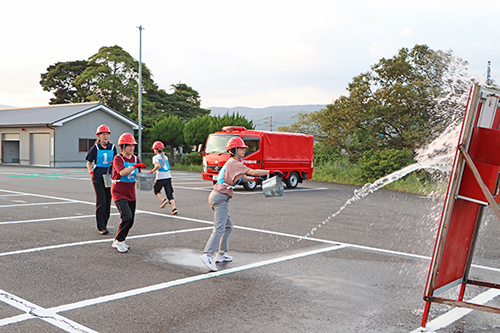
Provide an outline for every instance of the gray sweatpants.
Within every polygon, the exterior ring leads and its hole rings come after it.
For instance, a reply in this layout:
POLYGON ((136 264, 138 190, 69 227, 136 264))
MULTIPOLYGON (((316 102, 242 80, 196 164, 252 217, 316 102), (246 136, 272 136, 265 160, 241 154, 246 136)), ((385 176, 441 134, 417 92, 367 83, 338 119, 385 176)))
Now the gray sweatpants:
POLYGON ((228 195, 213 191, 209 197, 209 202, 214 211, 214 227, 211 235, 204 249, 204 253, 216 254, 217 247, 219 248, 217 252, 228 252, 229 237, 233 229, 233 223, 229 215, 229 201, 230 199, 228 195))

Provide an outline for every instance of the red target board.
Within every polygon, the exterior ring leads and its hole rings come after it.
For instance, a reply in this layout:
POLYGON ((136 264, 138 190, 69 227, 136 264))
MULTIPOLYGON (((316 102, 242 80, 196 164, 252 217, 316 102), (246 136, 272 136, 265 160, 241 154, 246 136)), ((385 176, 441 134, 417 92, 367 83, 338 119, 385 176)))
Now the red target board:
POLYGON ((500 221, 500 210, 497 204, 500 200, 499 190, 500 170, 500 111, 500 96, 498 92, 474 85, 471 89, 459 139, 435 245, 424 296, 426 303, 422 324, 425 327, 431 302, 433 302, 491 312, 500 313, 500 308, 496 308, 463 301, 466 288, 468 284, 500 289, 500 285, 482 281, 471 280, 468 276, 484 208, 489 205, 500 221), (437 296, 443 292, 458 285, 462 286, 457 299, 450 299, 437 296))

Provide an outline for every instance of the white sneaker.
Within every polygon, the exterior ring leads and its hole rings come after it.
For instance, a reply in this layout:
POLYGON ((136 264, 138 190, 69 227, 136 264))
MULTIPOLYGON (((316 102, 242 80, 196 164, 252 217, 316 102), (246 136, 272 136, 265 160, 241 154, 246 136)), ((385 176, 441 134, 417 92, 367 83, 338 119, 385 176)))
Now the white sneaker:
POLYGON ((217 269, 213 256, 210 255, 206 253, 201 256, 201 258, 202 262, 212 271, 217 271, 217 269))
POLYGON ((117 249, 119 252, 124 253, 128 251, 129 247, 129 246, 124 243, 126 242, 120 242, 116 240, 114 241, 113 242, 112 247, 117 249))
MULTIPOLYGON (((115 239, 112 244, 112 248, 117 248, 117 243, 119 242, 115 239)), ((121 242, 124 244, 127 249, 130 249, 130 246, 126 244, 125 245, 125 241, 121 242)))
POLYGON ((223 252, 219 252, 216 258, 216 263, 227 262, 231 262, 233 258, 232 256, 227 255, 227 253, 223 252))

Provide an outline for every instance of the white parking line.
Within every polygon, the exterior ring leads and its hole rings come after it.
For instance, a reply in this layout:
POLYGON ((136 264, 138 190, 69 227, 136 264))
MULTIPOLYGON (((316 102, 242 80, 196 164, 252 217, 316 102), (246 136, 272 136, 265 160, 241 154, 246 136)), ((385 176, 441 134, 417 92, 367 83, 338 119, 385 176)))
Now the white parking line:
MULTIPOLYGON (((430 257, 408 253, 315 238, 239 226, 235 226, 235 228, 244 230, 293 238, 300 240, 306 240, 336 245, 323 249, 303 252, 296 254, 232 268, 217 272, 208 273, 124 292, 46 309, 41 308, 34 305, 36 312, 29 313, 0 320, 0 327, 13 323, 33 318, 33 314, 38 317, 68 332, 95 332, 89 329, 58 315, 56 313, 70 310, 154 291, 201 280, 250 269, 329 251, 346 248, 352 248, 419 259, 430 260, 430 257), (37 315, 47 314, 47 317, 37 315)), ((428 323, 426 328, 415 329, 412 333, 423 332, 432 332, 447 327, 472 311, 471 309, 455 308, 450 311, 428 323)), ((111 242, 111 239, 106 239, 56 245, 30 249, 1 253, 0 256, 14 255, 47 250, 97 243, 111 242)), ((128 239, 144 238, 212 229, 212 225, 208 227, 196 228, 142 235, 129 236, 128 239)), ((470 300, 474 303, 484 304, 500 295, 500 290, 490 289, 470 300)), ((66 201, 66 203, 79 203, 93 205, 96 203, 35 194, 4 190, 0 190, 0 192, 6 192, 10 195, 28 195, 66 201)), ((208 224, 214 224, 208 221, 177 216, 173 216, 152 212, 139 210, 136 212, 208 224)), ((16 297, 0 290, 0 300, 12 305, 7 300, 13 301, 16 297)), ((477 265, 472 265, 472 267, 491 271, 500 272, 499 268, 477 265)), ((17 223, 39 222, 53 219, 17 221, 17 223)), ((58 219, 80 218, 84 216, 72 216, 58 219)), ((325 188, 319 188, 317 189, 302 189, 294 191, 316 190, 325 188)), ((16 222, 1 222, 0 224, 12 224, 16 222)), ((10 207, 19 205, 6 205, 1 207, 10 207)), ((26 305, 31 303, 22 300, 26 305)), ((92 217, 95 215, 89 215, 85 217, 92 217)))
POLYGON ((4 205, 0 205, 0 208, 5 208, 18 207, 33 206, 45 205, 49 205, 68 204, 73 204, 77 202, 49 202, 47 203, 34 203, 18 204, 4 205))
MULTIPOLYGON (((24 220, 14 221, 0 222, 0 225, 14 224, 33 223, 44 222, 48 221, 63 220, 75 219, 86 218, 91 218, 95 217, 95 214, 91 215, 83 215, 73 216, 54 218, 35 219, 31 220, 24 220)), ((119 213, 113 213, 109 215, 112 216, 119 215, 119 213)))
POLYGON ((0 289, 0 300, 22 311, 26 312, 26 314, 0 320, 0 327, 29 319, 36 318, 40 319, 61 329, 67 332, 78 332, 97 333, 97 332, 62 316, 57 314, 57 312, 49 309, 45 309, 39 306, 21 298, 0 289))
MULTIPOLYGON (((30 253, 63 248, 92 244, 111 242, 114 240, 112 239, 103 239, 99 240, 93 240, 62 244, 46 246, 42 247, 20 250, 8 252, 0 253, 0 257, 14 255, 30 253)), ((151 237, 170 235, 175 234, 179 234, 196 231, 200 231, 209 230, 213 227, 202 227, 200 228, 195 228, 172 231, 162 232, 144 235, 128 236, 127 239, 133 239, 151 237)))
MULTIPOLYGON (((44 310, 42 311, 52 317, 57 316, 66 319, 56 314, 60 312, 68 311, 103 303, 139 295, 172 287, 186 284, 202 280, 243 271, 256 268, 313 255, 340 249, 345 247, 337 245, 331 247, 298 253, 269 260, 262 261, 254 263, 210 273, 198 275, 158 284, 109 295, 58 306, 44 310)), ((12 317, 0 320, 0 327, 32 318, 25 315, 19 315, 12 317)), ((76 332, 63 327, 57 326, 69 332, 76 332)), ((2 292, 0 289, 0 300, 5 301, 2 297, 2 292)), ((55 320, 53 324, 60 322, 55 320)), ((84 332, 95 332, 90 330, 84 332)), ((43 309, 37 308, 39 311, 43 309)))

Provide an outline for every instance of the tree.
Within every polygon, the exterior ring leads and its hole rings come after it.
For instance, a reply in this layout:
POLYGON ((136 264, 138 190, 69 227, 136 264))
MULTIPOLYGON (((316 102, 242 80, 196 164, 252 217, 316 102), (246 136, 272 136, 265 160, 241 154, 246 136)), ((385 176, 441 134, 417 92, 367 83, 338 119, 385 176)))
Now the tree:
POLYGON ((306 120, 314 124, 321 123, 321 131, 326 134, 327 142, 339 151, 351 156, 361 156, 363 152, 371 149, 380 150, 388 148, 413 151, 418 147, 426 144, 436 137, 443 129, 463 112, 461 97, 467 89, 469 82, 466 77, 466 62, 459 58, 453 56, 452 52, 434 51, 425 45, 417 45, 412 49, 402 48, 397 55, 389 59, 383 58, 367 72, 354 77, 347 87, 348 96, 341 96, 332 103, 306 120), (458 107, 460 112, 451 112, 458 107))
MULTIPOLYGON (((101 47, 98 53, 89 58, 88 65, 85 71, 76 78, 74 82, 77 88, 88 92, 87 98, 92 101, 101 101, 110 107, 119 112, 126 114, 133 110, 132 107, 138 98, 138 74, 139 62, 134 59, 131 55, 119 46, 116 45, 111 47, 101 47)), ((150 72, 144 63, 142 69, 144 90, 154 86, 150 72)))
POLYGON ((241 115, 237 112, 234 112, 230 115, 228 110, 224 115, 220 116, 216 116, 212 118, 212 122, 210 132, 221 131, 222 128, 226 126, 242 126, 248 129, 254 129, 253 121, 247 120, 245 116, 241 115))
POLYGON ((321 120, 318 112, 299 112, 291 117, 298 119, 294 123, 289 126, 284 126, 278 127, 278 131, 283 132, 301 133, 310 135, 314 135, 316 141, 321 141, 326 139, 326 133, 322 130, 321 125, 321 120))
POLYGON ((192 119, 200 115, 205 115, 210 113, 210 111, 205 109, 201 108, 201 100, 198 92, 189 86, 183 83, 178 82, 180 83, 171 85, 171 86, 174 91, 172 94, 168 95, 165 105, 163 109, 170 114, 179 116, 187 120, 192 119))
POLYGON ((59 62, 48 67, 46 73, 42 74, 40 84, 44 90, 54 94, 55 98, 51 98, 49 104, 59 104, 84 102, 88 101, 87 96, 87 91, 77 88, 74 84, 74 80, 86 70, 87 66, 87 61, 83 60, 77 60, 79 61, 59 62))
POLYGON ((184 130, 184 139, 187 145, 196 145, 205 143, 209 134, 211 133, 210 128, 211 130, 212 116, 208 115, 199 116, 191 120, 185 125, 184 130))
POLYGON ((184 144, 184 136, 183 134, 185 123, 180 117, 176 116, 169 116, 156 123, 151 129, 151 137, 155 140, 160 140, 166 145, 170 146, 170 160, 173 165, 174 162, 174 147, 184 144))

